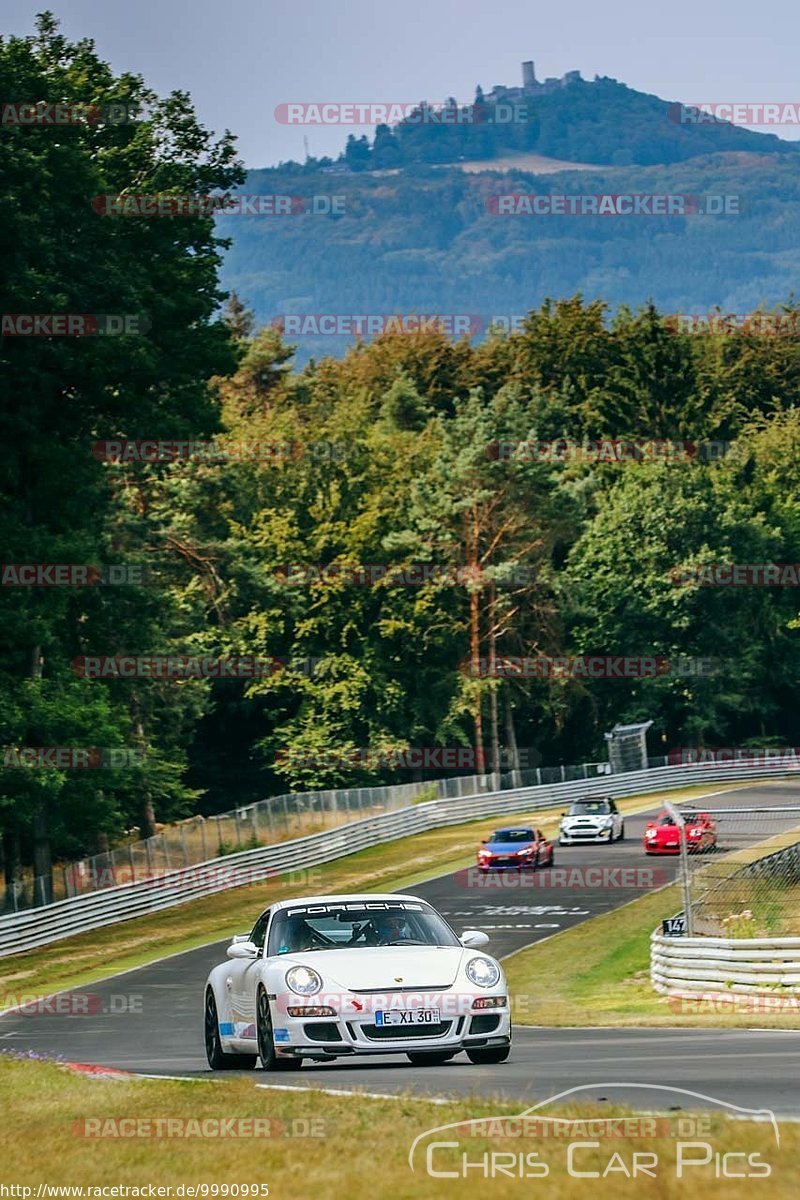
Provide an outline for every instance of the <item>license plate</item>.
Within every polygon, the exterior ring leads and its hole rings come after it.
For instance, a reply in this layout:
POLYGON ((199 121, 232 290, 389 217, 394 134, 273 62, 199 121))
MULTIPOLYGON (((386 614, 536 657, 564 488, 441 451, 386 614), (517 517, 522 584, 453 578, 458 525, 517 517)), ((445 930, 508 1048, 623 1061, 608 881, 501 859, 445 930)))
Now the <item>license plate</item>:
POLYGON ((377 1027, 420 1025, 430 1025, 440 1023, 440 1010, 436 1008, 429 1008, 425 1009, 377 1011, 375 1015, 375 1023, 377 1027))

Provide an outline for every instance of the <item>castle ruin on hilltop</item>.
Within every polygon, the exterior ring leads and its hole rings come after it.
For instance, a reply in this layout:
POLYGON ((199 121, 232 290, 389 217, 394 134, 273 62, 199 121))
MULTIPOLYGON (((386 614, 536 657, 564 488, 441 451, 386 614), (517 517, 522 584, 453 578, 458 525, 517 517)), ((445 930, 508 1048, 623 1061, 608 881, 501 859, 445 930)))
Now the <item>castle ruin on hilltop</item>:
POLYGON ((561 78, 551 77, 539 82, 535 76, 534 62, 529 60, 522 63, 522 87, 508 87, 501 85, 495 85, 489 94, 489 98, 497 102, 521 101, 533 95, 539 95, 553 92, 574 82, 581 80, 581 72, 577 70, 569 71, 561 78))

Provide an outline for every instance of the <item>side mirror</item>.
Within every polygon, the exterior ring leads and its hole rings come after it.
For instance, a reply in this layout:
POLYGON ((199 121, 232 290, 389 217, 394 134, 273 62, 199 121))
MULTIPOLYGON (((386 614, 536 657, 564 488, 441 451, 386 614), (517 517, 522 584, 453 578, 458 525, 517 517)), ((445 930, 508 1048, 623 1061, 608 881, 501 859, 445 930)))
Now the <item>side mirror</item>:
POLYGON ((489 839, 487 838, 483 838, 481 844, 485 845, 488 844, 489 844, 489 839))
POLYGON ((562 818, 566 816, 568 814, 564 811, 562 811, 560 815, 562 818))
POLYGON ((227 948, 227 957, 234 959, 253 959, 257 957, 259 953, 259 949, 255 944, 250 941, 243 941, 241 942, 234 942, 227 948))
POLYGON ((463 946, 470 949, 477 949, 487 945, 490 939, 486 933, 476 930, 466 930, 460 937, 460 941, 463 946))

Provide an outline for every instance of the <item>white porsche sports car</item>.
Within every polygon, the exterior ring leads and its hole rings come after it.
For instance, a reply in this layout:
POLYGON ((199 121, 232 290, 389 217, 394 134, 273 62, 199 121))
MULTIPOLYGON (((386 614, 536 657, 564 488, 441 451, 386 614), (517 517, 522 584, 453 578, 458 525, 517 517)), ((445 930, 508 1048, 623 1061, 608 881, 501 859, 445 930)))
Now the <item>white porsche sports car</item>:
POLYGON ((422 898, 401 894, 365 894, 280 900, 260 915, 251 933, 235 937, 227 952, 228 960, 211 969, 205 989, 205 1044, 209 1065, 216 1070, 253 1068, 259 1056, 265 1070, 298 1069, 305 1058, 324 1062, 343 1056, 405 1053, 414 1064, 433 1065, 448 1061, 463 1049, 473 1063, 501 1063, 508 1057, 511 1040, 510 1014, 505 976, 497 960, 479 951, 489 940, 485 933, 471 929, 458 937, 443 918, 422 898))

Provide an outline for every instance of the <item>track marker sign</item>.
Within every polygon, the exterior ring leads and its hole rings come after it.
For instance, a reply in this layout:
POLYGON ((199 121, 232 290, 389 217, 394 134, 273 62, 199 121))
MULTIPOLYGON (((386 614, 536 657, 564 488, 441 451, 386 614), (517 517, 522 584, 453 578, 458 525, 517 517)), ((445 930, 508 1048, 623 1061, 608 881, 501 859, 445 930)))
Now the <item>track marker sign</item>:
POLYGON ((662 920, 662 934, 665 936, 685 936, 686 932, 686 921, 684 913, 679 915, 668 918, 662 920))

